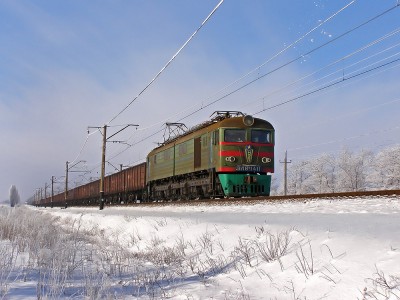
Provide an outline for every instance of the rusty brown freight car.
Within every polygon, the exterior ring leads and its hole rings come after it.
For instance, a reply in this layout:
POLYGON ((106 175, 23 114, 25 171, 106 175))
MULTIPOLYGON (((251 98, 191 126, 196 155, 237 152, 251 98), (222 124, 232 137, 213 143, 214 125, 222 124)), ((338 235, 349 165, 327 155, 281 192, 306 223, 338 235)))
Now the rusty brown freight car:
POLYGON ((68 201, 80 201, 84 200, 86 202, 95 202, 99 194, 99 180, 95 181, 91 182, 81 186, 79 186, 71 190, 69 193, 68 201))
POLYGON ((105 177, 104 194, 105 192, 106 201, 110 203, 129 202, 133 201, 137 199, 141 199, 146 186, 146 163, 142 163, 105 177))
MULTIPOLYGON (((138 199, 143 199, 143 194, 146 189, 146 163, 142 163, 138 165, 133 166, 121 171, 105 177, 105 181, 104 183, 106 204, 125 202, 132 202, 138 199)), ((100 196, 100 181, 98 180, 68 190, 67 199, 65 199, 65 191, 61 193, 40 200, 36 205, 50 207, 57 206, 61 206, 92 205, 97 204, 100 196)))
MULTIPOLYGON (((53 207, 54 203, 59 203, 61 206, 61 203, 65 203, 65 193, 61 193, 53 196, 53 200, 51 197, 51 196, 44 199, 42 199, 36 204, 39 206, 49 207, 53 207)), ((57 204, 56 206, 58 206, 57 204)))

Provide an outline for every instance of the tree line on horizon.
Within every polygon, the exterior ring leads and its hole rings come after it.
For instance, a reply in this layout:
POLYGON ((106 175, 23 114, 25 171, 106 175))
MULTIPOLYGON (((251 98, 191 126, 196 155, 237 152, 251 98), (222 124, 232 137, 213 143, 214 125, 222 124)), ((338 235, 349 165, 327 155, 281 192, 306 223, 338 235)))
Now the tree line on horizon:
MULTIPOLYGON (((292 162, 288 168, 287 179, 287 194, 291 195, 361 191, 373 190, 400 189, 400 145, 390 147, 386 148, 375 154, 371 151, 365 150, 355 152, 348 149, 344 149, 338 154, 323 154, 317 157, 296 162, 292 162)), ((283 182, 279 184, 274 183, 271 192, 272 195, 281 195, 284 193, 283 182)))

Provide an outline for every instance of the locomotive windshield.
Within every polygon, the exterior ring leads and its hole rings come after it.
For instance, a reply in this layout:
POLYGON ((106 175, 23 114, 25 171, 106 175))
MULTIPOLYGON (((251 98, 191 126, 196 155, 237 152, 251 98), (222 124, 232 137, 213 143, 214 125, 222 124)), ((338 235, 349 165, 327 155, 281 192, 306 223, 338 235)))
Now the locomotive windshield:
POLYGON ((227 142, 244 142, 246 139, 246 131, 243 129, 225 129, 224 134, 224 141, 227 142))
POLYGON ((271 141, 270 135, 270 131, 258 129, 253 129, 251 132, 251 142, 260 143, 270 143, 271 141))

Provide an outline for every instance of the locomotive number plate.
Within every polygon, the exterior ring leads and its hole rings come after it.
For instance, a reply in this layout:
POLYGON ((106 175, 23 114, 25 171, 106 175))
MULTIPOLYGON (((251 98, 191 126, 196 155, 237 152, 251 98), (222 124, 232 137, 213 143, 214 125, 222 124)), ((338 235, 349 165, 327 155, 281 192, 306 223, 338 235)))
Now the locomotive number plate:
POLYGON ((261 166, 255 165, 239 165, 237 166, 236 167, 236 171, 247 172, 261 172, 261 166))

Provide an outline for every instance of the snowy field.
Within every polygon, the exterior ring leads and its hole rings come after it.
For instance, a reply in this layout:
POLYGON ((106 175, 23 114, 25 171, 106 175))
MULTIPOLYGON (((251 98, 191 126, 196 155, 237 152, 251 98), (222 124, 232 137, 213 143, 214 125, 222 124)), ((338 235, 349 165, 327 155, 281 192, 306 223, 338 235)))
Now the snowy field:
POLYGON ((0 275, 1 299, 310 299, 400 299, 400 198, 381 197, 278 203, 261 203, 256 205, 135 207, 105 208, 102 212, 95 208, 60 208, 0 207, 0 233, 3 240, 0 244, 0 275))

